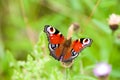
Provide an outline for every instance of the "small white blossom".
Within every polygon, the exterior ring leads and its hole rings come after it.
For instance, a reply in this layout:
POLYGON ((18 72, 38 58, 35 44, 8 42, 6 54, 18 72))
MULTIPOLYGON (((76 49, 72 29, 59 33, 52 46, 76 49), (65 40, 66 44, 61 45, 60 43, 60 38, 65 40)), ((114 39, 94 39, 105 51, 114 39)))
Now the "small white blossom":
POLYGON ((110 74, 111 70, 111 66, 109 64, 105 63, 100 63, 96 65, 93 71, 95 76, 99 77, 104 76, 106 76, 110 74))
POLYGON ((117 23, 117 26, 120 22, 120 15, 112 14, 111 14, 108 21, 109 25, 116 25, 117 23))

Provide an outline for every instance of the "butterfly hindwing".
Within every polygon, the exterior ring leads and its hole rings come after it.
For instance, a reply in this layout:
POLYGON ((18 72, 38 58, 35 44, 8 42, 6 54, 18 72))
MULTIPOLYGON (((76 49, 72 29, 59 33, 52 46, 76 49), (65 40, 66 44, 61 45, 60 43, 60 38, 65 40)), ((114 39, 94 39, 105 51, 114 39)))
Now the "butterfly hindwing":
POLYGON ((64 36, 55 28, 49 25, 45 25, 44 31, 47 35, 49 41, 49 45, 50 55, 52 55, 55 59, 59 60, 59 59, 61 55, 62 47, 61 49, 61 44, 63 44, 65 40, 64 36))

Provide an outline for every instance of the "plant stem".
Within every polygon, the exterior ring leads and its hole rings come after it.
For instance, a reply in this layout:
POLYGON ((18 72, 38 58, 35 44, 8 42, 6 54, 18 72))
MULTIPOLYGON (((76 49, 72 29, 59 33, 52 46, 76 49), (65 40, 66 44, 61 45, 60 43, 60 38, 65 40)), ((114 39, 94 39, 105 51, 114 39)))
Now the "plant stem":
POLYGON ((69 68, 65 68, 65 80, 69 80, 69 68))
POLYGON ((82 60, 80 60, 80 73, 83 74, 84 74, 84 72, 82 60))

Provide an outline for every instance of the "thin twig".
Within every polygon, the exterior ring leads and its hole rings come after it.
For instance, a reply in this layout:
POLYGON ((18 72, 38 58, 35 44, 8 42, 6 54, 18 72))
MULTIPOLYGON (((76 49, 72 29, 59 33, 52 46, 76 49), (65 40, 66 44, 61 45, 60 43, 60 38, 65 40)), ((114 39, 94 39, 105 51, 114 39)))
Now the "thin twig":
POLYGON ((36 41, 35 32, 32 30, 30 25, 26 14, 24 8, 23 0, 20 0, 20 6, 23 18, 26 26, 26 30, 28 38, 29 38, 31 43, 33 44, 31 45, 34 45, 36 41))
POLYGON ((65 68, 65 80, 69 80, 69 68, 65 68))
POLYGON ((89 17, 88 18, 87 24, 88 24, 91 18, 96 10, 96 9, 100 3, 101 0, 98 0, 91 13, 89 17))
POLYGON ((80 73, 83 74, 84 74, 84 72, 82 60, 80 60, 80 73))

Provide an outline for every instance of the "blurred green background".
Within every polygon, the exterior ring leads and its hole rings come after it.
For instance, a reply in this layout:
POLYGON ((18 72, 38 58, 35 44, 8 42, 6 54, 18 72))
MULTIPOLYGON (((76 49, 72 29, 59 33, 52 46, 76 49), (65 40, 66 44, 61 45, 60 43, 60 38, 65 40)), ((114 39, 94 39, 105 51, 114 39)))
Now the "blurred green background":
POLYGON ((86 80, 97 80, 97 79, 93 74, 92 69, 93 71, 94 65, 98 62, 105 62, 109 63, 112 67, 112 72, 110 73, 109 80, 120 80, 120 28, 118 28, 112 35, 112 31, 109 27, 108 21, 109 17, 112 13, 118 14, 119 16, 120 12, 120 0, 0 0, 0 80, 55 80, 81 80, 79 79, 86 80), (87 48, 81 52, 81 54, 76 58, 72 67, 66 74, 65 70, 58 61, 54 60, 50 55, 49 57, 49 51, 47 46, 48 44, 47 38, 44 32, 43 33, 44 25, 48 24, 53 26, 60 30, 62 34, 67 35, 67 31, 69 26, 76 21, 80 26, 80 27, 79 31, 74 34, 73 35, 73 40, 76 39, 83 37, 88 37, 92 39, 93 39, 93 43, 91 47, 87 48))

